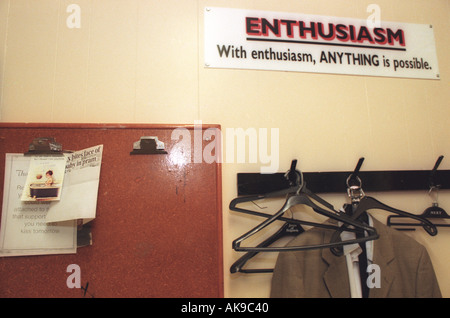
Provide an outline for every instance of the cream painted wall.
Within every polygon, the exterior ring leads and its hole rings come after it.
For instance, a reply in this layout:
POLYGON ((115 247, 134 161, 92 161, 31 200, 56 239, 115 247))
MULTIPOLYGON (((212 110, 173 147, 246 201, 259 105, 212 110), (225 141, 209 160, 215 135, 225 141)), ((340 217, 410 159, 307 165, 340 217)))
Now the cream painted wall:
MULTIPOLYGON (((448 0, 378 0, 382 20, 413 23, 428 23, 434 26, 441 80, 421 80, 281 72, 208 69, 203 66, 203 10, 205 6, 216 6, 302 13, 366 19, 368 15, 365 8, 374 1, 356 0, 253 1, 157 0, 0 0, 0 120, 4 122, 67 122, 174 123, 193 124, 195 120, 222 125, 224 131, 228 128, 278 128, 280 139, 279 171, 288 170, 292 158, 299 159, 299 169, 306 171, 351 170, 360 156, 366 157, 363 170, 430 169, 439 155, 446 156, 440 169, 450 169, 449 81, 450 69, 448 54, 450 40, 447 33, 450 28, 450 4, 448 0), (69 4, 79 4, 81 24, 77 29, 67 28, 66 21, 71 13, 66 11, 69 4)), ((260 164, 242 164, 225 162, 223 166, 223 194, 225 293, 226 297, 268 297, 270 289, 271 274, 229 274, 229 267, 240 255, 231 249, 231 241, 258 224, 262 220, 228 211, 228 204, 236 195, 236 172, 259 172, 260 164)), ((444 229, 435 237, 430 237, 420 231, 409 233, 428 248, 445 298, 450 296, 449 250, 450 232, 444 229)), ((375 196, 388 204, 419 213, 431 203, 426 193, 380 193, 375 196)), ((440 191, 440 205, 450 210, 450 191, 440 191)), ((338 207, 347 200, 343 194, 324 196, 338 207)), ((273 267, 276 254, 268 253, 258 263, 273 267)), ((314 218, 311 212, 298 210, 302 217, 314 218)), ((384 221, 386 216, 377 214, 384 221)))

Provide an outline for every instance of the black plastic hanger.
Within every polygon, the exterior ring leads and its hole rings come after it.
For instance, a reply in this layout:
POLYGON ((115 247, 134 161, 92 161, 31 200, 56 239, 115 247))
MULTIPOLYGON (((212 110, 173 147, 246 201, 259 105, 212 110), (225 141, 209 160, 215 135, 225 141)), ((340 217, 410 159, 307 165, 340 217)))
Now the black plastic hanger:
MULTIPOLYGON (((445 219, 450 219, 450 217, 444 209, 433 203, 433 205, 425 210, 420 216, 421 218, 426 219, 431 222, 432 222, 435 227, 450 227, 450 223, 439 223, 433 222, 430 220, 445 219)), ((395 215, 390 215, 387 219, 387 226, 395 226, 399 230, 416 230, 412 227, 424 226, 422 223, 413 223, 405 221, 406 220, 400 221, 392 221, 395 219, 405 218, 403 216, 395 215)), ((433 236, 437 234, 431 234, 427 231, 431 235, 433 236)))
MULTIPOLYGON (((399 216, 418 220, 420 225, 432 236, 437 234, 436 226, 428 220, 420 216, 391 207, 372 197, 365 195, 362 189, 362 183, 360 178, 351 175, 347 180, 348 193, 352 200, 352 211, 351 218, 355 220, 360 219, 363 214, 370 210, 377 209, 393 213, 399 216), (356 179, 359 183, 355 185, 349 184, 349 179, 356 179)), ((348 224, 343 224, 339 230, 332 234, 331 242, 337 242, 341 232, 348 230, 348 224)), ((336 248, 332 248, 332 252, 336 255, 342 255, 342 251, 336 248)), ((359 163, 362 163, 363 158, 361 158, 359 163)))
MULTIPOLYGON (((420 217, 428 220, 431 219, 449 219, 450 217, 446 211, 443 208, 439 207, 438 200, 438 194, 440 186, 436 181, 435 178, 436 171, 442 160, 444 156, 440 156, 437 160, 434 167, 431 171, 429 179, 429 194, 433 199, 432 206, 424 210, 420 217), (435 195, 433 198, 433 193, 435 195)), ((388 226, 395 226, 399 227, 406 226, 411 227, 422 226, 422 224, 418 223, 402 222, 394 222, 391 220, 395 219, 402 218, 402 216, 392 215, 387 218, 387 222, 388 226)), ((450 224, 446 223, 445 224, 433 222, 436 227, 450 227, 450 224)), ((414 228, 396 228, 403 230, 414 230, 414 228)))
MULTIPOLYGON (((279 218, 286 221, 278 231, 258 245, 258 247, 266 247, 271 245, 284 237, 297 236, 305 231, 298 220, 281 217, 279 218)), ((269 273, 273 272, 273 269, 244 269, 243 266, 251 259, 260 252, 252 251, 246 253, 232 264, 230 268, 231 273, 241 272, 242 273, 269 273)), ((296 160, 293 160, 291 164, 291 169, 285 174, 285 178, 289 181, 290 185, 294 185, 298 182, 297 177, 292 171, 295 170, 296 160)), ((271 215, 254 211, 237 208, 235 205, 239 203, 240 199, 235 199, 233 203, 229 205, 237 211, 244 212, 250 212, 250 214, 267 217, 270 217, 271 215)), ((285 190, 281 192, 284 194, 285 190)), ((291 191, 289 188, 287 191, 291 191)), ((256 206, 260 206, 255 203, 256 206)))
MULTIPOLYGON (((287 237, 292 236, 294 237, 304 232, 305 231, 300 224, 286 222, 278 231, 258 245, 258 247, 266 247, 271 245, 281 239, 287 237)), ((242 273, 269 273, 273 272, 273 269, 244 269, 243 267, 248 261, 260 252, 252 251, 253 252, 248 252, 241 257, 231 265, 230 270, 231 273, 241 272, 242 273)))
MULTIPOLYGON (((266 220, 254 228, 232 242, 233 249, 237 251, 258 251, 273 252, 290 251, 325 248, 363 242, 370 240, 377 239, 378 235, 374 228, 353 219, 341 212, 334 210, 333 206, 307 189, 302 174, 295 169, 297 186, 289 188, 288 191, 284 190, 287 194, 287 198, 281 209, 266 220), (343 242, 333 242, 316 245, 304 246, 267 247, 255 246, 257 247, 241 247, 242 241, 250 237, 280 218, 284 213, 292 207, 301 204, 311 207, 315 212, 344 223, 348 225, 353 225, 356 231, 367 231, 369 235, 365 237, 343 242), (328 210, 314 203, 311 198, 323 204, 328 210)), ((261 196, 254 196, 232 200, 230 204, 230 209, 236 211, 249 213, 249 210, 237 208, 235 204, 263 198, 270 197, 272 195, 263 195, 261 196)), ((292 167, 297 163, 293 161, 289 175, 293 176, 293 171, 292 167)), ((317 226, 321 226, 323 224, 308 222, 317 226)))
MULTIPOLYGON (((357 175, 364 159, 365 158, 360 158, 357 166, 355 169, 354 174, 350 175, 347 180, 347 188, 348 194, 352 201, 351 218, 357 220, 361 220, 362 216, 369 210, 376 209, 394 213, 399 217, 405 217, 419 221, 418 225, 422 226, 432 237, 437 234, 436 226, 428 220, 421 216, 400 210, 387 205, 372 197, 366 196, 362 188, 362 181, 357 175), (355 184, 351 185, 349 180, 356 180, 355 184)), ((331 242, 337 242, 341 232, 348 230, 348 224, 343 224, 340 230, 336 231, 332 236, 331 242)), ((336 255, 342 255, 342 249, 336 248, 332 248, 331 251, 336 255)))
MULTIPOLYGON (((267 218, 272 218, 273 214, 264 213, 259 211, 251 210, 238 207, 237 205, 242 203, 251 202, 258 206, 255 201, 264 199, 277 198, 296 193, 303 182, 302 175, 299 171, 296 171, 297 160, 292 160, 290 169, 285 173, 284 177, 289 181, 290 187, 286 189, 276 191, 265 194, 240 197, 234 199, 229 203, 229 210, 267 218)), ((338 229, 340 226, 335 225, 312 222, 291 218, 287 218, 280 215, 276 220, 284 221, 291 224, 318 226, 329 229, 338 229)), ((313 193, 304 187, 303 190, 321 204, 336 213, 339 213, 334 210, 334 206, 313 193)))
MULTIPOLYGON (((429 234, 433 236, 437 234, 437 230, 435 226, 429 221, 421 216, 417 215, 397 209, 387 205, 372 197, 365 195, 362 189, 362 183, 358 176, 359 185, 353 186, 359 192, 359 196, 353 195, 352 202, 357 207, 353 212, 352 218, 357 219, 364 213, 369 210, 374 209, 378 209, 388 211, 401 216, 411 218, 420 221, 420 223, 429 234)), ((351 190, 353 188, 347 184, 347 185, 351 190)), ((434 167, 437 168, 437 166, 434 167)))
POLYGON ((379 209, 394 213, 400 216, 405 217, 411 218, 419 221, 421 226, 425 229, 427 233, 433 236, 437 235, 437 229, 435 225, 425 218, 419 215, 412 214, 401 210, 396 209, 385 204, 371 197, 366 196, 362 198, 354 214, 355 219, 362 213, 369 210, 374 209, 379 209))

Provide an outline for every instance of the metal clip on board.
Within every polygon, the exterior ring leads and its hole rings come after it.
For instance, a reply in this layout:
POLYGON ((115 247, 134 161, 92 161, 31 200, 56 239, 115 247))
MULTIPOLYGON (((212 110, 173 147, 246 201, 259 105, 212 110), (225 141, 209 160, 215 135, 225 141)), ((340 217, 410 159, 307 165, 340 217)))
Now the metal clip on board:
MULTIPOLYGON (((436 175, 436 171, 442 160, 444 156, 440 156, 437 160, 434 167, 430 173, 429 182, 429 189, 428 193, 433 201, 431 206, 424 210, 424 212, 419 216, 428 220, 450 219, 450 217, 446 211, 443 208, 439 207, 438 200, 438 193, 441 185, 437 184, 436 175), (435 195, 433 198, 433 193, 435 195)), ((405 220, 398 222, 393 221, 393 219, 398 219, 402 217, 398 215, 392 215, 387 218, 387 226, 395 226, 396 230, 412 231, 416 229, 413 227, 421 226, 421 223, 415 223, 405 222, 405 220)), ((441 223, 433 222, 433 225, 437 227, 450 227, 450 223, 441 223)))
POLYGON ((39 138, 35 138, 29 146, 28 152, 24 153, 25 156, 36 155, 57 155, 62 156, 63 154, 62 146, 61 144, 56 142, 55 138, 51 137, 41 137, 39 138))
POLYGON ((158 137, 152 136, 142 136, 139 141, 133 143, 133 149, 130 153, 130 155, 145 154, 167 154, 167 151, 164 150, 164 144, 163 142, 158 140, 158 137))

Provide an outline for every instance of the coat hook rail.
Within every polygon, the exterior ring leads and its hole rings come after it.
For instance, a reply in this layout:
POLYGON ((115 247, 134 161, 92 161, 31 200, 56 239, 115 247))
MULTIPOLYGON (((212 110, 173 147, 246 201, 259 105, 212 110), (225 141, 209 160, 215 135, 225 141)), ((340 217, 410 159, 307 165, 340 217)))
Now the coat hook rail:
MULTIPOLYGON (((428 190, 430 174, 432 170, 400 170, 396 171, 359 171, 358 175, 364 182, 364 188, 366 192, 403 191, 428 190)), ((238 195, 251 195, 264 194, 288 188, 289 184, 283 173, 266 174, 256 173, 238 173, 237 177, 238 195)), ((303 176, 308 185, 308 188, 315 193, 346 193, 346 180, 353 171, 346 171, 344 172, 303 172, 303 176)), ((433 175, 435 182, 438 183, 441 190, 450 189, 450 170, 436 170, 433 175)))

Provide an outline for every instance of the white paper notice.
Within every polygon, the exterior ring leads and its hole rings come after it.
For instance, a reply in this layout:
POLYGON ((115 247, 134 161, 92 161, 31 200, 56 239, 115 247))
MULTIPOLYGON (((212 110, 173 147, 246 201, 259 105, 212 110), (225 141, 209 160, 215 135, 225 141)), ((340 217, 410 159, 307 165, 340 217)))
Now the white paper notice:
POLYGON ((47 223, 46 218, 50 205, 50 201, 22 201, 21 197, 24 190, 32 156, 28 157, 21 154, 6 154, 4 189, 0 235, 0 256, 38 255, 43 254, 53 254, 76 253, 77 243, 77 231, 76 220, 54 223, 47 223))
POLYGON ((83 225, 95 218, 96 214, 97 199, 103 148, 103 145, 98 145, 93 147, 64 155, 67 159, 64 181, 60 201, 51 203, 46 219, 47 222, 52 222, 68 220, 82 220, 83 225))

